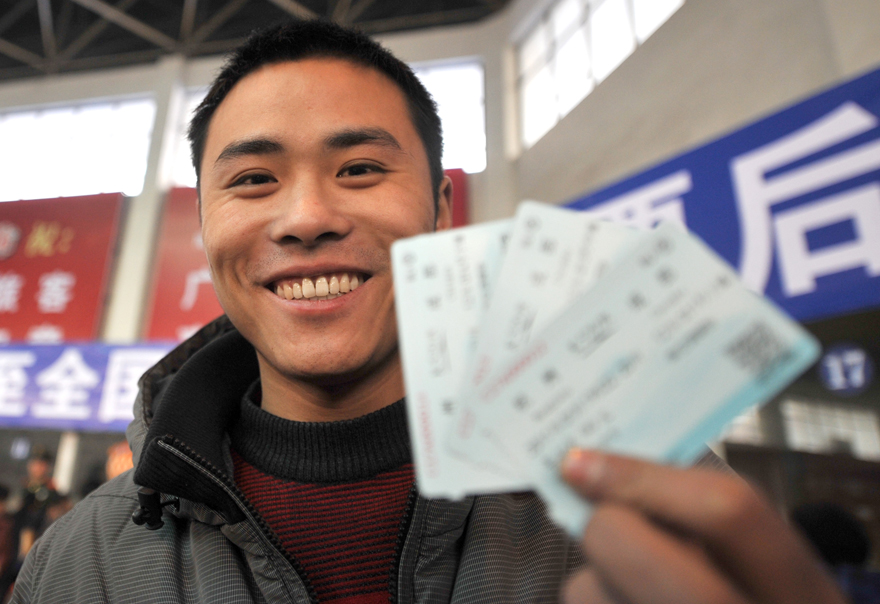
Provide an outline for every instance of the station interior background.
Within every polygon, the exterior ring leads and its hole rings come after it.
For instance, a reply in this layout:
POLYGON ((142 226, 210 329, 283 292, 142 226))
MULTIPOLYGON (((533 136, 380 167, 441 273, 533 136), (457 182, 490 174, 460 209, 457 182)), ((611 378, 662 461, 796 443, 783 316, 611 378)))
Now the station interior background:
MULTIPOLYGON (((444 167, 465 169, 471 224, 511 216, 524 198, 562 204, 880 66, 880 2, 867 0, 486 0, 456 4, 441 16, 443 2, 426 2, 424 13, 362 22, 387 47, 417 68, 448 110, 443 128, 462 137, 447 145, 461 155, 444 158, 444 167), (564 43, 605 5, 609 16, 616 4, 637 15, 641 4, 654 6, 647 21, 629 18, 633 29, 579 80, 570 80, 561 58, 557 70, 541 71, 559 49, 578 54, 564 43), (559 72, 562 83, 538 79, 559 72), (543 98, 535 86, 557 92, 543 98)), ((18 1, 0 6, 0 181, 0 201, 120 192, 125 198, 98 341, 125 344, 143 340, 164 201, 173 187, 194 185, 183 136, 188 114, 221 64, 222 42, 185 52, 140 29, 141 51, 117 51, 117 57, 48 65, 46 57, 63 55, 66 46, 45 37, 45 23, 35 48, 13 43, 16 27, 48 10, 58 39, 65 6, 100 13, 103 2, 18 1), (58 125, 65 116, 102 107, 104 112, 85 130, 62 131, 58 125), (46 114, 56 122, 37 123, 46 114), (101 121, 118 125, 101 129, 101 121)), ((868 526, 875 545, 872 566, 880 568, 880 388, 875 381, 857 393, 844 395, 827 389, 813 368, 777 399, 737 420, 715 449, 735 468, 762 488, 783 512, 805 502, 831 499, 847 507, 868 526)), ((123 438, 122 433, 51 431, 0 426, 0 482, 18 488, 29 451, 41 445, 56 455, 56 480, 74 498, 102 468, 109 447, 123 438)), ((341 19, 359 6, 361 19, 383 1, 291 2, 231 1, 212 14, 199 13, 196 1, 154 2, 143 10, 170 14, 193 33, 223 9, 233 21, 237 9, 276 20, 307 5, 341 19)), ((824 344, 855 343, 880 362, 880 310, 866 308, 849 315, 826 318, 806 325, 824 344)), ((127 28, 118 14, 105 12, 105 29, 118 34, 127 28)), ((120 0, 114 9, 121 14, 135 2, 120 0)), ((67 31, 65 40, 77 40, 78 31, 67 31)))

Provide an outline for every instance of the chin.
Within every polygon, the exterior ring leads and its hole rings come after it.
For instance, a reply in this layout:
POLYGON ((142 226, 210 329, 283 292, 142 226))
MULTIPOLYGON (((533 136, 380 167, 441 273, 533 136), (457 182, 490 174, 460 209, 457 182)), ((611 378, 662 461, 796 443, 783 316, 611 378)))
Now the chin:
POLYGON ((328 386, 361 380, 378 369, 377 364, 372 362, 368 359, 345 357, 331 351, 327 351, 312 359, 299 357, 295 363, 278 362, 273 364, 281 373, 292 380, 328 386))

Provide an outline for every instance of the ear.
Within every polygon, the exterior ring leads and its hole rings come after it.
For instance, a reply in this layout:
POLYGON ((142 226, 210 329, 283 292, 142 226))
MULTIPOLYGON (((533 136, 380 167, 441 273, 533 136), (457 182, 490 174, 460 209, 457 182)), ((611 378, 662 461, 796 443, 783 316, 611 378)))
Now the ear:
POLYGON ((452 211, 453 189, 453 183, 449 176, 444 176, 438 188, 438 199, 435 220, 435 231, 449 230, 452 226, 452 211))

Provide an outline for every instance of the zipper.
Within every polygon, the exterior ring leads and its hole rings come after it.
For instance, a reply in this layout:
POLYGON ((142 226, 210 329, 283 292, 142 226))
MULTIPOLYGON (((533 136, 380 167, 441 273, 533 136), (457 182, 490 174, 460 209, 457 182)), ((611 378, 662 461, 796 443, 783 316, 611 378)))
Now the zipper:
POLYGON ((414 515, 414 510, 418 497, 418 493, 415 481, 410 490, 402 518, 398 530, 392 564, 389 575, 390 604, 397 604, 399 591, 399 578, 400 564, 406 539, 412 519, 414 515))
POLYGON ((290 563, 305 589, 311 604, 318 604, 317 596, 304 570, 300 564, 283 546, 278 538, 265 521, 254 506, 250 503, 235 483, 228 478, 227 474, 219 469, 184 443, 170 434, 157 440, 158 446, 166 450, 181 459, 222 488, 233 500, 242 511, 251 523, 257 526, 259 535, 290 563))

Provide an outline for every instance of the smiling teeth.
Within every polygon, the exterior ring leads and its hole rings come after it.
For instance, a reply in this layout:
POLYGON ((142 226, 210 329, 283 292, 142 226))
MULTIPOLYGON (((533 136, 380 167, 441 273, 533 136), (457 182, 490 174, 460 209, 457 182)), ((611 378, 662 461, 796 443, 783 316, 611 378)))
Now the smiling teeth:
POLYGON ((329 293, 329 288, 328 281, 326 277, 321 277, 316 280, 315 287, 316 294, 319 298, 326 297, 329 293))
POLYGON ((314 278, 304 278, 300 281, 287 281, 275 284, 275 294, 287 300, 300 299, 306 299, 320 301, 333 299, 356 289, 362 283, 358 275, 351 275, 344 273, 339 275, 321 276, 314 278))
POLYGON ((316 296, 316 291, 315 286, 312 280, 308 278, 304 278, 302 282, 302 288, 303 296, 307 299, 309 299, 316 296))

